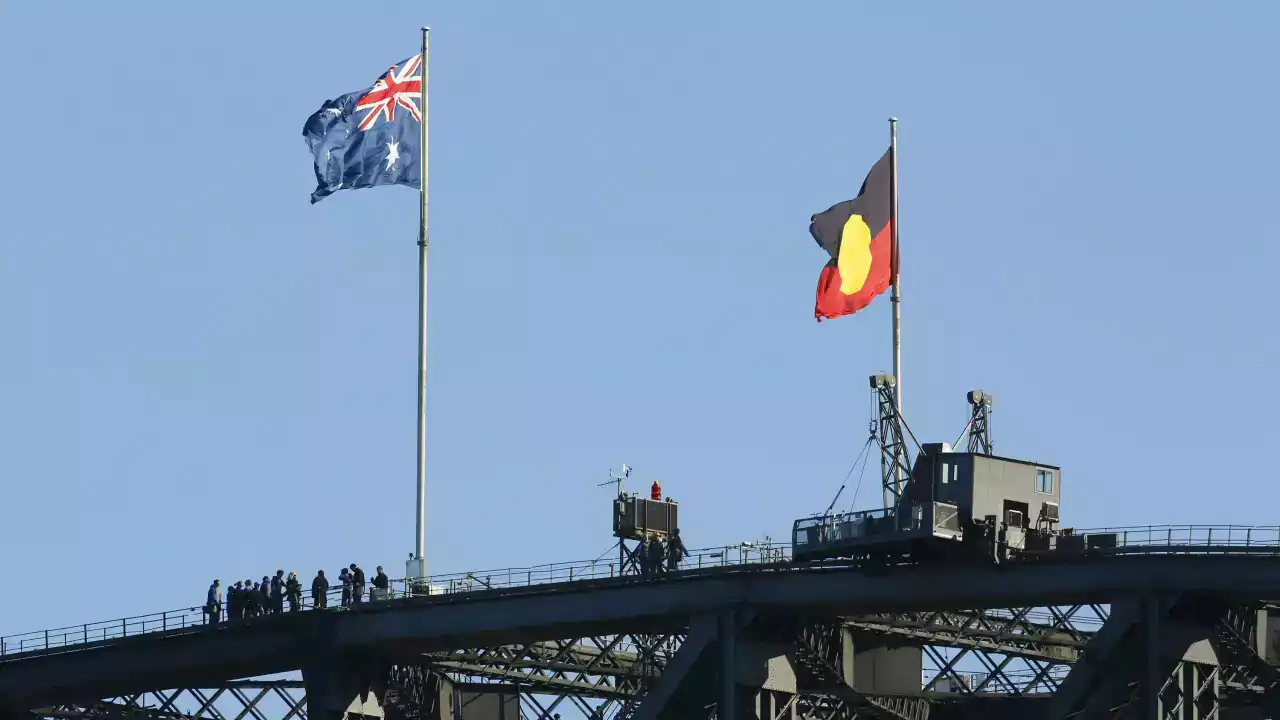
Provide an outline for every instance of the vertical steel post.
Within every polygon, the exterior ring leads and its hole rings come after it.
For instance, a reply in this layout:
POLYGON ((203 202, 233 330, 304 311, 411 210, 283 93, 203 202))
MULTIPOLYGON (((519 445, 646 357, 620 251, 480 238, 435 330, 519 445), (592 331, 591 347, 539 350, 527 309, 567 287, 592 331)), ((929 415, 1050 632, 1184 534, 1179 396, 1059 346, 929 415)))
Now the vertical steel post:
POLYGON ((901 415, 902 407, 901 330, 900 307, 901 303, 899 275, 900 264, 899 259, 898 176, 897 118, 890 118, 890 201, 891 245, 891 285, 893 372, 896 379, 895 395, 897 412, 901 415))
POLYGON ((420 216, 419 255, 419 324, 417 382, 418 401, 417 416, 417 478, 415 553, 406 576, 420 578, 426 577, 425 541, 426 444, 427 322, 428 294, 428 93, 429 57, 429 27, 423 27, 422 34, 420 101, 420 216))
POLYGON ((737 638, 738 626, 735 608, 731 608, 720 613, 718 630, 721 659, 720 678, 721 684, 717 708, 717 720, 739 720, 737 689, 737 638))

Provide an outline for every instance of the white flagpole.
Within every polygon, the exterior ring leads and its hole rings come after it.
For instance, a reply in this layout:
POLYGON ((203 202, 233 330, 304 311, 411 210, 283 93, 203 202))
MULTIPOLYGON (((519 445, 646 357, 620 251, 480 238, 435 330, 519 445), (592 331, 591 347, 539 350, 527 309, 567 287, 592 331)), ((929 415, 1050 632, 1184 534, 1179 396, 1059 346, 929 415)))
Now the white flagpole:
POLYGON ((415 550, 408 564, 407 577, 422 578, 427 576, 425 550, 426 437, 427 329, 428 281, 428 76, 429 27, 422 27, 422 40, 420 100, 421 127, 419 164, 420 179, 419 294, 418 401, 417 430, 417 490, 415 550))
POLYGON ((890 196, 891 250, 891 290, 893 373, 896 380, 895 401, 898 414, 902 414, 901 335, 899 268, 898 183, 897 124, 897 118, 889 118, 891 141, 890 150, 891 172, 890 196))

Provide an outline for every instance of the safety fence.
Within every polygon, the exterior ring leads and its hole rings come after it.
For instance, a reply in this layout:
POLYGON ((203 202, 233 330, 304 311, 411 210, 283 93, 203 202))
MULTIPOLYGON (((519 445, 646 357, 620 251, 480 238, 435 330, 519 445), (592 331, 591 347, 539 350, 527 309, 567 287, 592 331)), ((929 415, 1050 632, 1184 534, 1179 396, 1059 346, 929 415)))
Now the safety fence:
MULTIPOLYGON (((367 577, 364 591, 356 598, 354 588, 346 591, 334 578, 321 603, 310 592, 310 580, 305 580, 301 594, 294 604, 282 597, 279 610, 284 613, 321 610, 337 612, 362 603, 379 602, 409 595, 444 595, 615 578, 624 576, 623 559, 615 555, 588 561, 556 563, 528 567, 444 574, 421 578, 389 579, 385 592, 372 586, 374 577, 367 577)), ((212 625, 210 616, 203 605, 155 613, 31 632, 0 637, 0 659, 17 654, 61 649, 153 633, 160 633, 212 625)), ((693 551, 680 562, 679 571, 702 570, 732 566, 787 562, 790 556, 789 546, 767 543, 743 543, 693 551)), ((224 585, 221 625, 227 625, 227 589, 224 585)), ((269 616, 273 600, 263 595, 261 605, 269 616)), ((638 568, 626 567, 626 574, 639 579, 638 568)), ((656 570, 652 575, 661 576, 666 570, 656 570)))
POLYGON ((1255 552, 1280 555, 1280 526, 1188 525, 1154 525, 1072 530, 1074 534, 1087 537, 1114 536, 1116 542, 1096 549, 1138 554, 1224 554, 1244 552, 1255 552))
MULTIPOLYGON (((1103 553, 1129 554, 1217 554, 1239 553, 1280 554, 1280 527, 1216 525, 1162 525, 1072 530, 1074 535, 1108 539, 1100 545, 1090 541, 1090 549, 1103 553)), ((429 577, 391 580, 385 592, 368 586, 358 602, 377 602, 407 595, 442 595, 616 578, 624 574, 624 560, 617 556, 587 561, 556 563, 528 567, 444 574, 429 577)), ((60 649, 147 634, 185 629, 212 624, 204 607, 196 606, 163 612, 0 637, 0 661, 11 655, 60 649)), ((732 566, 785 563, 790 560, 790 546, 764 542, 703 549, 691 552, 681 563, 680 571, 705 570, 732 566)), ((296 607, 285 601, 282 612, 347 609, 341 586, 331 586, 321 603, 311 596, 308 582, 296 607)), ((1045 615, 1034 620, 1052 621, 1053 617, 1045 615)))

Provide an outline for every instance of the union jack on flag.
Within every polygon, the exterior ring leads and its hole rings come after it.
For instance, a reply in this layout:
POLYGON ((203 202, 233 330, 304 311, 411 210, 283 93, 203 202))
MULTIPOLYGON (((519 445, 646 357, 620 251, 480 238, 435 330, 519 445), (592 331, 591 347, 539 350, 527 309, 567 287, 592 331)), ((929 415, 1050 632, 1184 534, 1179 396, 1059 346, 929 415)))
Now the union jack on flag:
POLYGON ((421 99, 421 54, 408 59, 399 65, 393 65, 356 104, 356 111, 366 113, 361 119, 358 126, 361 131, 365 131, 375 126, 380 118, 390 122, 394 121, 397 107, 404 108, 416 121, 421 122, 421 111, 418 104, 421 99))
POLYGON ((302 132, 313 157, 317 186, 311 197, 313 203, 339 190, 374 187, 381 185, 400 185, 419 188, 421 176, 419 149, 424 122, 421 98, 425 70, 422 55, 415 55, 390 67, 370 86, 327 101, 309 117, 302 132))

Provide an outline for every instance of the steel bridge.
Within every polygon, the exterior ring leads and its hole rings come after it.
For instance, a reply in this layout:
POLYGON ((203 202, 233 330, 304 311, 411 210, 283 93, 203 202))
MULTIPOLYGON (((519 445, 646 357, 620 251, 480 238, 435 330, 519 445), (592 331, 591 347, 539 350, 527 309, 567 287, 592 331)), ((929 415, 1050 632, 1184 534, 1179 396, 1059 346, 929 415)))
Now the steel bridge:
POLYGON ((561 711, 599 718, 888 718, 900 720, 1075 718, 1280 719, 1276 637, 1280 614, 1268 601, 1280 597, 1280 528, 1170 527, 1115 529, 1117 544, 1068 560, 961 566, 860 567, 849 562, 791 563, 783 547, 743 546, 696 552, 684 570, 652 577, 622 574, 616 564, 598 561, 455 575, 397 584, 393 597, 355 609, 296 612, 206 626, 198 608, 0 637, 0 718, 178 717, 330 720, 344 714, 430 718, 549 717, 561 711), (292 678, 246 681, 285 672, 292 678))

